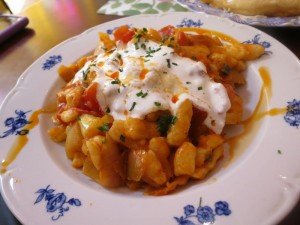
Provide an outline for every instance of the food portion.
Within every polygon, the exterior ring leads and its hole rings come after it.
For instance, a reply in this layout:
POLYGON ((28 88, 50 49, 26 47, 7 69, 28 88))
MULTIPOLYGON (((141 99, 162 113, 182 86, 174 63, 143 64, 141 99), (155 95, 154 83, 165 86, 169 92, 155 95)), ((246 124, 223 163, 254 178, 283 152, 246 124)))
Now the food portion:
POLYGON ((65 142, 66 155, 72 162, 73 167, 80 169, 88 176, 105 187, 112 188, 126 185, 131 190, 145 188, 145 193, 153 195, 164 195, 187 183, 191 179, 204 179, 223 155, 225 141, 223 131, 226 125, 240 123, 243 112, 243 103, 241 98, 235 91, 236 86, 246 84, 242 74, 246 67, 246 61, 256 59, 264 53, 264 49, 261 45, 241 44, 228 36, 217 32, 196 28, 178 28, 167 26, 158 31, 150 28, 137 29, 121 25, 111 37, 105 33, 99 33, 99 45, 92 55, 84 57, 69 66, 60 66, 58 73, 68 84, 57 93, 57 111, 53 118, 55 126, 48 131, 50 137, 57 142, 65 142))
POLYGON ((263 0, 265 1, 258 0, 254 0, 250 1, 246 0, 202 0, 203 2, 208 3, 218 8, 222 8, 233 12, 245 15, 254 15, 277 16, 300 16, 300 0, 263 0))

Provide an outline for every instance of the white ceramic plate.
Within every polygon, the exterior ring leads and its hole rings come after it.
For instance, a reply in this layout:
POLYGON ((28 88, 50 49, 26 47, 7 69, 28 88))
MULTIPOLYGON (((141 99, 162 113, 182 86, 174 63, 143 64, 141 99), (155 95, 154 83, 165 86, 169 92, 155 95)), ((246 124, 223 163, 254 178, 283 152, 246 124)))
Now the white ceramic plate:
POLYGON ((286 17, 277 17, 255 16, 247 16, 235 13, 232 13, 222 9, 219 9, 202 2, 201 0, 177 0, 177 2, 183 5, 196 12, 204 12, 211 15, 214 15, 230 19, 236 22, 249 25, 269 27, 299 27, 300 25, 300 16, 286 17))
POLYGON ((56 70, 60 64, 70 64, 83 55, 93 50, 97 44, 99 31, 111 33, 114 28, 126 24, 138 27, 149 27, 160 28, 169 24, 177 26, 198 26, 223 32, 232 36, 242 42, 250 42, 264 44, 268 54, 250 64, 245 74, 248 84, 240 90, 245 100, 246 111, 251 111, 256 105, 262 83, 258 71, 260 66, 268 67, 271 74, 273 95, 265 101, 264 106, 266 110, 276 107, 285 107, 290 104, 289 113, 273 117, 265 117, 254 125, 249 140, 244 142, 236 149, 237 153, 235 158, 228 166, 219 168, 203 182, 195 182, 171 195, 159 197, 145 196, 140 192, 131 192, 125 189, 109 190, 103 188, 72 168, 64 153, 63 146, 52 142, 47 136, 47 129, 51 124, 49 115, 42 115, 38 126, 29 131, 27 144, 5 173, 1 175, 1 183, 2 195, 10 209, 22 223, 39 225, 56 224, 96 225, 139 224, 189 225, 196 224, 235 224, 272 224, 278 222, 292 209, 299 197, 300 145, 299 131, 300 79, 300 65, 298 60, 287 48, 271 37, 254 28, 235 23, 229 20, 203 14, 185 13, 175 13, 162 15, 147 15, 124 18, 99 25, 58 45, 41 57, 23 73, 16 86, 7 97, 2 105, 0 115, 0 147, 0 160, 5 158, 14 141, 20 134, 24 134, 24 126, 33 111, 42 108, 62 85, 57 75, 56 70))

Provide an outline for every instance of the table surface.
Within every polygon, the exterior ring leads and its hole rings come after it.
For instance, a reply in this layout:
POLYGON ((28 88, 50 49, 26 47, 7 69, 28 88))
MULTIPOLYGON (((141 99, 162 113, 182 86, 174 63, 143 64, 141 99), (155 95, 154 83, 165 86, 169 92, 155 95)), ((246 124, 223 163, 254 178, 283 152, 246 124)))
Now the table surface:
MULTIPOLYGON (((118 16, 102 15, 96 14, 97 9, 107 1, 103 0, 70 0, 62 1, 42 0, 32 5, 19 14, 29 17, 30 22, 27 28, 14 36, 9 40, 0 45, 0 104, 13 87, 24 70, 32 64, 35 60, 57 44, 67 39, 80 33, 89 28, 104 22, 119 18, 118 16)), ((300 28, 264 28, 256 27, 274 37, 285 45, 300 59, 300 28)), ((20 224, 10 212, 6 206, 0 195, 0 224, 13 225, 20 224)), ((300 224, 300 200, 295 208, 279 225, 291 225, 300 224)))

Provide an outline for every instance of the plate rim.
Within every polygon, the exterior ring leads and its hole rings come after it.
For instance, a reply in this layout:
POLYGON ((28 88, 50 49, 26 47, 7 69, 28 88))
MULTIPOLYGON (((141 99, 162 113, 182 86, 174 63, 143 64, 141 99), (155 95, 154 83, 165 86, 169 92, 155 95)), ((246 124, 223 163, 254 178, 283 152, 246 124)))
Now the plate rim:
MULTIPOLYGON (((80 33, 65 40, 54 46, 32 62, 32 64, 21 74, 13 88, 9 92, 4 99, 0 106, 0 113, 2 113, 4 107, 9 101, 14 93, 18 88, 22 86, 24 79, 29 73, 36 64, 38 62, 47 55, 51 52, 65 44, 71 41, 79 38, 103 25, 107 25, 112 22, 115 22, 125 20, 129 18, 142 17, 151 17, 154 15, 136 15, 131 17, 120 18, 105 22, 92 27, 80 33)), ((19 210, 15 207, 13 205, 8 198, 6 194, 3 195, 4 191, 3 183, 2 179, 2 175, 0 175, 0 184, 2 196, 6 204, 9 209, 17 218, 21 222, 25 221, 25 217, 19 214, 19 210)), ((289 203, 289 207, 285 208, 285 211, 282 210, 279 214, 277 218, 272 218, 275 220, 271 222, 280 222, 290 211, 296 204, 299 199, 300 195, 300 188, 298 188, 297 198, 292 198, 295 200, 289 203)), ((279 41, 268 34, 254 27, 249 26, 244 24, 240 24, 241 26, 245 26, 253 30, 263 34, 274 41, 275 41, 287 50, 288 50, 289 54, 294 57, 299 64, 300 62, 299 58, 289 49, 279 41)), ((161 14, 161 16, 173 14, 192 14, 192 12, 173 12, 171 13, 167 13, 161 14)), ((214 17, 219 20, 219 17, 214 15, 208 15, 203 12, 198 13, 206 17, 214 17)), ((231 23, 237 24, 227 18, 223 18, 221 19, 231 23)), ((31 224, 29 220, 29 224, 31 224)))

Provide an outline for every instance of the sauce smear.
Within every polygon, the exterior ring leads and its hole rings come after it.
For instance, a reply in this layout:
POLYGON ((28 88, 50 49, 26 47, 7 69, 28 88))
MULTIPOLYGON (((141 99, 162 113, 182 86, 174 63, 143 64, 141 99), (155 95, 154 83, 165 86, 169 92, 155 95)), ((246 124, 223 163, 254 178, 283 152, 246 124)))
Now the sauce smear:
POLYGON ((233 159, 236 154, 236 149, 242 149, 238 146, 241 144, 244 150, 250 142, 245 141, 250 132, 259 128, 255 128, 255 124, 261 119, 266 116, 273 116, 285 114, 287 110, 286 107, 280 108, 274 108, 267 111, 263 111, 263 107, 268 100, 272 97, 272 82, 269 71, 266 67, 259 67, 259 73, 261 77, 262 81, 262 88, 261 88, 259 100, 251 116, 247 119, 241 122, 240 125, 242 125, 243 130, 241 133, 227 139, 227 142, 229 146, 230 159, 229 162, 233 159))
MULTIPOLYGON (((14 141, 13 145, 10 150, 7 154, 5 159, 2 161, 1 166, 0 173, 2 174, 6 172, 8 166, 13 162, 24 147, 27 143, 28 142, 28 138, 27 135, 22 135, 24 136, 18 136, 16 140, 14 141)), ((39 124, 39 115, 42 113, 46 113, 49 111, 41 109, 40 110, 34 111, 30 117, 29 119, 30 123, 23 128, 29 131, 39 124)))

